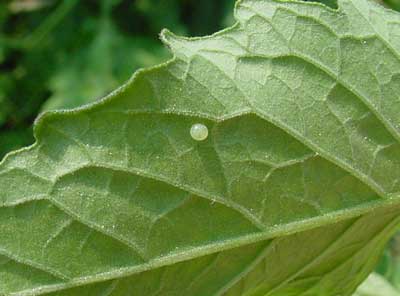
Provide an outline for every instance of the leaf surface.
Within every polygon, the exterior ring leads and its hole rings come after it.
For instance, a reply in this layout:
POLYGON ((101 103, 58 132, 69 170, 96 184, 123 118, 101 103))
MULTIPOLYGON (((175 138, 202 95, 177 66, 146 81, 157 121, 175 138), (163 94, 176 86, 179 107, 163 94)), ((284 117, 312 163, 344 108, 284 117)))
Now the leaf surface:
POLYGON ((163 31, 162 38, 174 53, 174 58, 166 64, 137 72, 132 80, 97 104, 71 111, 46 113, 38 119, 35 128, 36 144, 7 156, 0 165, 0 293, 7 295, 195 295, 264 295, 272 296, 351 295, 373 268, 386 242, 399 224, 400 174, 400 34, 400 15, 364 0, 343 0, 336 11, 320 4, 262 0, 246 0, 237 2, 235 26, 208 37, 187 39, 163 31), (208 126, 209 136, 205 141, 197 142, 190 137, 190 127, 198 122, 208 126))

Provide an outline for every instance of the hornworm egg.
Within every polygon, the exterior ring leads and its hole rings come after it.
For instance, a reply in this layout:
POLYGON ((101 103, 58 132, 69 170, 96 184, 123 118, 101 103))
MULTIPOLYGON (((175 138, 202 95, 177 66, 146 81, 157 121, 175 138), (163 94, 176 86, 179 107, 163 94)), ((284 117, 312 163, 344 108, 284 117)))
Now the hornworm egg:
POLYGON ((198 123, 192 126, 190 130, 190 134, 193 139, 197 141, 202 141, 208 138, 208 129, 205 125, 198 123))

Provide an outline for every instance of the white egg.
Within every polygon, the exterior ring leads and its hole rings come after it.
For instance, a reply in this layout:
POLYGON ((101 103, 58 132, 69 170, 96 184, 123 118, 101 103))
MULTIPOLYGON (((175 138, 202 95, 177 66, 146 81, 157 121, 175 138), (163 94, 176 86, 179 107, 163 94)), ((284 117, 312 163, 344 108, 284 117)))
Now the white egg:
POLYGON ((197 141, 202 141, 208 138, 208 127, 203 124, 197 123, 192 126, 190 130, 190 134, 193 139, 197 141))

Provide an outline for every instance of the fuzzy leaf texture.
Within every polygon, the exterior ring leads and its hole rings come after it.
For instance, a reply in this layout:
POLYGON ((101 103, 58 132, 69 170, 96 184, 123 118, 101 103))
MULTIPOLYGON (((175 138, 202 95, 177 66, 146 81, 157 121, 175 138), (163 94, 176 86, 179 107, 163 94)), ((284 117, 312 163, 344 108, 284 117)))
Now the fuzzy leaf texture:
POLYGON ((242 0, 236 6, 237 25, 208 37, 187 39, 164 30, 161 37, 174 53, 174 58, 165 64, 137 72, 129 82, 100 102, 87 107, 70 111, 45 113, 37 121, 35 127, 36 145, 7 155, 0 167, 0 295, 84 295, 208 296, 212 295, 281 296, 323 296, 352 295, 374 267, 386 243, 400 222, 400 14, 364 0, 341 0, 338 11, 319 4, 271 0, 242 0), (194 141, 190 135, 191 126, 198 123, 208 126, 209 136, 205 141, 194 141))

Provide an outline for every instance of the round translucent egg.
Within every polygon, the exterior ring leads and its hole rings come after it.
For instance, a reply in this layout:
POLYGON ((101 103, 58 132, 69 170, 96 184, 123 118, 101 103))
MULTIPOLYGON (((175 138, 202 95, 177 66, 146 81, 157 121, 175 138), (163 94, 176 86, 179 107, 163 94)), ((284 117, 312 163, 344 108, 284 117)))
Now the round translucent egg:
POLYGON ((193 139, 197 141, 203 141, 207 139, 208 135, 208 127, 203 124, 197 123, 192 126, 190 130, 190 134, 193 139))

